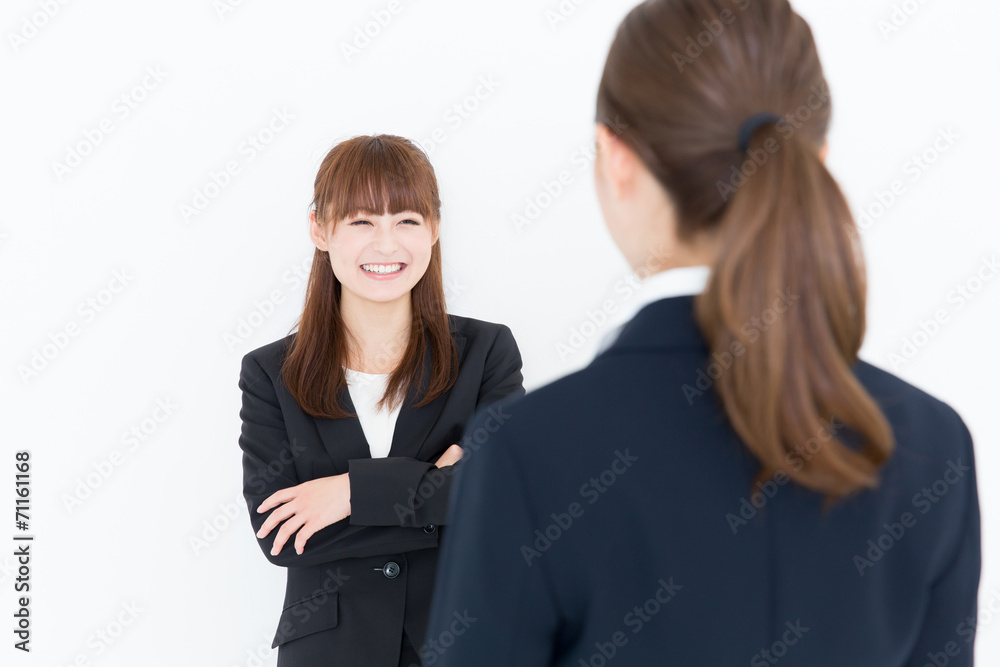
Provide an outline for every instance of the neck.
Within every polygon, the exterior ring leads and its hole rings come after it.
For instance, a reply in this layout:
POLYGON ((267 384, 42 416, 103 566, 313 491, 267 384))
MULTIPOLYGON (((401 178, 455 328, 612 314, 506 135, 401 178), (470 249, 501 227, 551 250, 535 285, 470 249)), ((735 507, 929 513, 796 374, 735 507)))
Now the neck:
POLYGON ((608 228, 632 269, 641 275, 648 275, 670 269, 700 265, 713 266, 720 247, 721 235, 719 229, 697 232, 682 241, 677 234, 680 223, 673 205, 659 186, 651 183, 646 196, 617 211, 608 228), (621 220, 632 221, 624 225, 621 220))
POLYGON ((374 373, 392 372, 404 354, 408 343, 412 320, 411 297, 409 292, 391 302, 375 302, 362 298, 347 290, 342 290, 341 313, 350 341, 347 367, 363 372, 374 373))

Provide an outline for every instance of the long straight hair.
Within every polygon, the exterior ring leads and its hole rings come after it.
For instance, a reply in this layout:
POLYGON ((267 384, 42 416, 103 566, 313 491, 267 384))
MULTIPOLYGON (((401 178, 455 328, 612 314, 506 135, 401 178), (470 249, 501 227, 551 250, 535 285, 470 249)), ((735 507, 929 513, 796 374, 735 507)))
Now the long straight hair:
MULTIPOLYGON (((405 137, 383 135, 355 137, 335 145, 323 159, 315 180, 312 204, 318 223, 332 225, 359 214, 377 215, 413 211, 421 214, 434 231, 439 230, 441 205, 435 173, 425 153, 405 137)), ((333 272, 328 251, 316 249, 307 286, 303 312, 297 322, 298 329, 282 365, 283 381, 301 408, 313 417, 336 418, 356 416, 343 409, 340 399, 347 385, 344 369, 350 351, 347 331, 341 308, 341 283, 333 272)), ((422 382, 426 350, 432 355, 426 391, 414 405, 423 406, 449 390, 457 377, 457 349, 451 335, 443 287, 440 235, 432 248, 427 270, 411 291, 411 325, 406 349, 398 366, 391 373, 378 408, 394 408, 408 395, 415 397, 415 389, 422 382)))
POLYGON ((684 242, 709 234, 719 238, 719 249, 705 291, 695 297, 695 318, 712 354, 744 349, 712 385, 734 429, 762 466, 750 490, 782 471, 794 482, 825 495, 825 509, 850 494, 878 486, 878 473, 895 449, 893 433, 883 413, 852 372, 865 332, 866 278, 858 231, 844 196, 819 155, 831 117, 830 97, 810 28, 785 0, 650 0, 635 7, 621 23, 611 47, 597 95, 596 120, 616 129, 671 197, 678 215, 678 237, 684 242), (781 292, 798 298, 761 333, 746 326, 766 311, 781 292), (746 119, 761 113, 779 115, 751 133, 745 153, 737 137, 746 119), (834 420, 860 442, 857 450, 829 431, 834 420), (826 440, 817 450, 802 454, 805 443, 826 440))

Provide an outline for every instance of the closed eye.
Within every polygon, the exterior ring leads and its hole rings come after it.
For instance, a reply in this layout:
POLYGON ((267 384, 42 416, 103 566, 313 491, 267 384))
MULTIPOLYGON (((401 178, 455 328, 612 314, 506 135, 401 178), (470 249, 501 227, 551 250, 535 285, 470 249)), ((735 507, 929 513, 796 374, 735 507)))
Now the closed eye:
MULTIPOLYGON (((419 226, 421 222, 411 219, 405 219, 400 221, 400 223, 409 223, 419 226)), ((367 220, 358 220, 350 223, 351 226, 362 224, 373 224, 367 220)))

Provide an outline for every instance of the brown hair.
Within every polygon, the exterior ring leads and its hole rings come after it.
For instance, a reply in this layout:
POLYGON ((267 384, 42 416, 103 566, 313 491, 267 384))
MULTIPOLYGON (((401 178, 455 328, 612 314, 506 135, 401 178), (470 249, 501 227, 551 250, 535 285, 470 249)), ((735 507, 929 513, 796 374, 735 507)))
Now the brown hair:
MULTIPOLYGON (((325 156, 315 177, 313 205, 318 223, 333 224, 359 214, 394 214, 405 211, 419 212, 434 231, 439 229, 441 205, 435 173, 425 153, 405 137, 384 135, 358 136, 335 145, 325 156)), ((334 274, 328 252, 316 249, 306 291, 304 310, 297 323, 299 329, 283 362, 282 377, 291 394, 306 413, 315 417, 336 418, 355 416, 342 409, 338 398, 347 386, 343 368, 349 355, 348 335, 341 311, 341 284, 334 274)), ((411 290, 412 322, 407 347, 399 364, 390 375, 385 392, 378 407, 397 406, 405 393, 420 385, 426 347, 431 351, 431 370, 426 391, 416 406, 425 405, 447 391, 456 380, 458 363, 456 346, 451 336, 445 304, 440 243, 440 237, 434 245, 426 272, 411 290)))
POLYGON ((618 27, 597 95, 596 120, 610 126, 613 118, 625 122, 620 135, 670 195, 677 213, 678 236, 683 243, 704 235, 716 235, 719 250, 705 291, 695 297, 695 317, 712 355, 734 353, 732 365, 714 380, 713 387, 735 431, 762 465, 751 489, 781 470, 798 484, 826 495, 825 509, 842 497, 878 483, 878 472, 895 447, 892 429, 879 407, 852 373, 865 331, 866 277, 857 229, 844 196, 819 156, 831 116, 830 97, 810 28, 785 0, 649 0, 634 8, 618 27), (814 453, 790 465, 797 452, 835 419, 863 443, 858 452, 833 435, 814 453), (776 294, 787 291, 799 298, 757 338, 747 324, 767 309, 776 294), (761 112, 782 116, 753 130, 745 154, 737 138, 744 121, 761 112))

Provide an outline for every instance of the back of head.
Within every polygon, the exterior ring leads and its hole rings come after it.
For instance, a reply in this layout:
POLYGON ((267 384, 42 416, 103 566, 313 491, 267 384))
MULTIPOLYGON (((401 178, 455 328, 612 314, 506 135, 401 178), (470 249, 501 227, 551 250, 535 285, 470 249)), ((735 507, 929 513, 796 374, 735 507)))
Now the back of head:
POLYGON ((851 371, 864 336, 866 278, 857 230, 844 196, 820 157, 831 115, 830 97, 810 28, 785 0, 648 0, 632 10, 619 27, 599 86, 596 120, 616 130, 668 193, 676 210, 678 237, 683 242, 708 234, 718 239, 718 252, 706 290, 696 298, 696 318, 712 352, 733 357, 733 364, 713 378, 714 387, 736 432, 762 464, 757 482, 780 473, 826 496, 828 503, 877 484, 878 471, 893 451, 894 441, 888 421, 851 371), (849 447, 838 434, 856 436, 861 446, 849 447))

